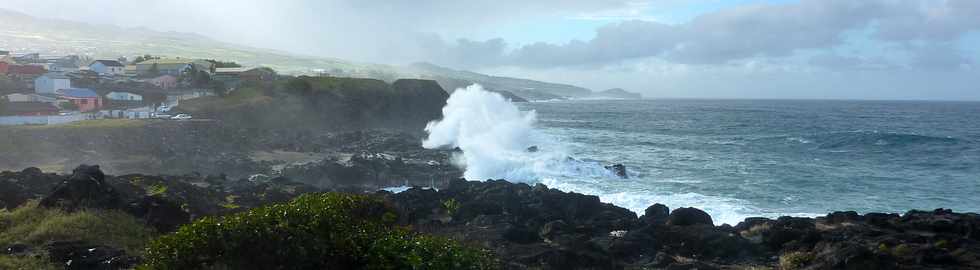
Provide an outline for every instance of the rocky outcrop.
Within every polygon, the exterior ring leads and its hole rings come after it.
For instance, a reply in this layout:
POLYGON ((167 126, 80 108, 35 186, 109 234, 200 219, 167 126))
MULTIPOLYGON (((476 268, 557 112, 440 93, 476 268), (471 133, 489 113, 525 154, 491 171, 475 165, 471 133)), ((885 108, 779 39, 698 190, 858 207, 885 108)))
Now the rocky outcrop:
POLYGON ((51 208, 60 208, 66 211, 72 211, 89 208, 98 209, 120 209, 123 205, 123 200, 113 187, 106 183, 104 174, 100 169, 98 165, 81 165, 75 169, 70 177, 56 187, 54 191, 40 201, 39 206, 51 208))
POLYGON ((748 269, 752 268, 809 269, 979 269, 980 262, 980 215, 955 213, 944 209, 932 211, 911 211, 902 215, 873 213, 838 212, 817 218, 782 217, 777 219, 750 218, 735 226, 714 226, 711 216, 697 208, 678 208, 671 212, 666 205, 654 204, 640 217, 624 209, 601 202, 594 196, 562 192, 539 185, 516 184, 503 181, 469 182, 460 180, 439 191, 418 188, 386 196, 403 213, 401 222, 423 232, 442 235, 483 246, 496 252, 508 269, 748 269))

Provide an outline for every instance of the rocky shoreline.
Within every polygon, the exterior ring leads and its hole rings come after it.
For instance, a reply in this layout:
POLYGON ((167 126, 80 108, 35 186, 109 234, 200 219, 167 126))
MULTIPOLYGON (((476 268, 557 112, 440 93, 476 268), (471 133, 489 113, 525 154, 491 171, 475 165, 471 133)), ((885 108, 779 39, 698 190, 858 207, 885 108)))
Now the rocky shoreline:
MULTIPOLYGON (((910 211, 904 214, 837 212, 816 218, 781 217, 777 219, 749 218, 734 226, 724 224, 716 226, 708 214, 696 208, 671 208, 657 203, 641 214, 599 201, 599 197, 561 191, 543 186, 493 180, 482 182, 454 180, 441 189, 414 188, 399 193, 373 192, 389 201, 399 212, 399 223, 418 232, 443 236, 490 250, 497 256, 504 269, 980 269, 980 215, 940 209, 929 211, 910 211)), ((96 166, 80 166, 70 175, 47 174, 35 168, 0 173, 0 205, 10 210, 34 200, 38 206, 73 211, 81 209, 105 209, 122 211, 137 218, 158 232, 169 232, 200 217, 225 215, 264 205, 286 201, 305 193, 336 190, 291 181, 286 178, 231 180, 223 177, 144 175, 105 176, 96 166)), ((126 253, 120 248, 65 239, 54 239, 38 246, 16 243, 4 247, 3 256, 45 256, 54 263, 75 262, 67 269, 126 269, 140 263, 139 255, 126 253)))

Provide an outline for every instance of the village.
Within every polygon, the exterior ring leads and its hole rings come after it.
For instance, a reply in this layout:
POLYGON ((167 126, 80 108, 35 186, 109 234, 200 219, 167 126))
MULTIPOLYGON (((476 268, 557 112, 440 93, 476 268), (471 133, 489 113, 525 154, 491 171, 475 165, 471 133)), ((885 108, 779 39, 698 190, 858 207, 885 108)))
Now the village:
POLYGON ((215 60, 145 55, 134 57, 130 60, 125 57, 114 59, 92 59, 88 56, 70 55, 49 56, 36 53, 16 53, 0 50, 0 126, 25 125, 46 125, 70 123, 79 121, 99 119, 192 120, 194 116, 173 110, 184 100, 226 94, 242 86, 276 80, 279 76, 274 69, 264 67, 245 67, 233 62, 223 62, 215 60))

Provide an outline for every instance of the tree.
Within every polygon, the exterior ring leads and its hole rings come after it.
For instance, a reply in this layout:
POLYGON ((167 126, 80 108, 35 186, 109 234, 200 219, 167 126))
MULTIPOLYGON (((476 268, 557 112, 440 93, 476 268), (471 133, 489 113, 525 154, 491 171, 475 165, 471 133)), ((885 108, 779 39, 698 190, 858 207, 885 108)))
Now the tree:
POLYGON ((304 96, 309 96, 312 92, 312 86, 305 76, 300 76, 302 77, 292 78, 288 80, 285 86, 285 90, 290 93, 293 93, 304 96))
POLYGON ((238 68, 243 66, 235 62, 230 61, 228 62, 220 61, 212 59, 209 59, 205 61, 207 61, 213 64, 215 68, 238 68))
POLYGON ((132 63, 139 63, 150 60, 160 59, 161 58, 157 56, 153 56, 149 54, 148 54, 141 56, 137 56, 133 61, 132 63))

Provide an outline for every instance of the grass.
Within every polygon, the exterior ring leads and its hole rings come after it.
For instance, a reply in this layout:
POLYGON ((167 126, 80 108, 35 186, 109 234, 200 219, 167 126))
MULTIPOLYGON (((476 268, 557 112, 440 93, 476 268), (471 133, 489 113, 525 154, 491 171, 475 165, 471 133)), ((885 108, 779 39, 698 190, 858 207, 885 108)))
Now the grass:
POLYGON ((211 110, 223 110, 245 105, 258 103, 273 99, 265 95, 262 89, 258 87, 246 87, 234 91, 225 97, 220 97, 212 96, 182 101, 177 109, 183 111, 194 113, 211 110))
POLYGON ((57 265, 47 261, 45 257, 25 256, 16 256, 0 255, 0 269, 19 270, 53 270, 58 269, 57 265))
POLYGON ((779 262, 780 268, 786 270, 790 270, 801 269, 810 263, 815 259, 813 254, 808 252, 787 252, 789 253, 782 254, 779 258, 779 262))
POLYGON ((50 209, 38 207, 36 202, 30 202, 12 211, 0 211, 0 246, 6 246, 14 244, 26 244, 32 246, 40 246, 53 241, 83 241, 91 244, 107 246, 124 249, 127 253, 136 255, 142 254, 144 247, 157 233, 132 216, 119 211, 97 210, 85 210, 68 213, 58 209, 50 209))

